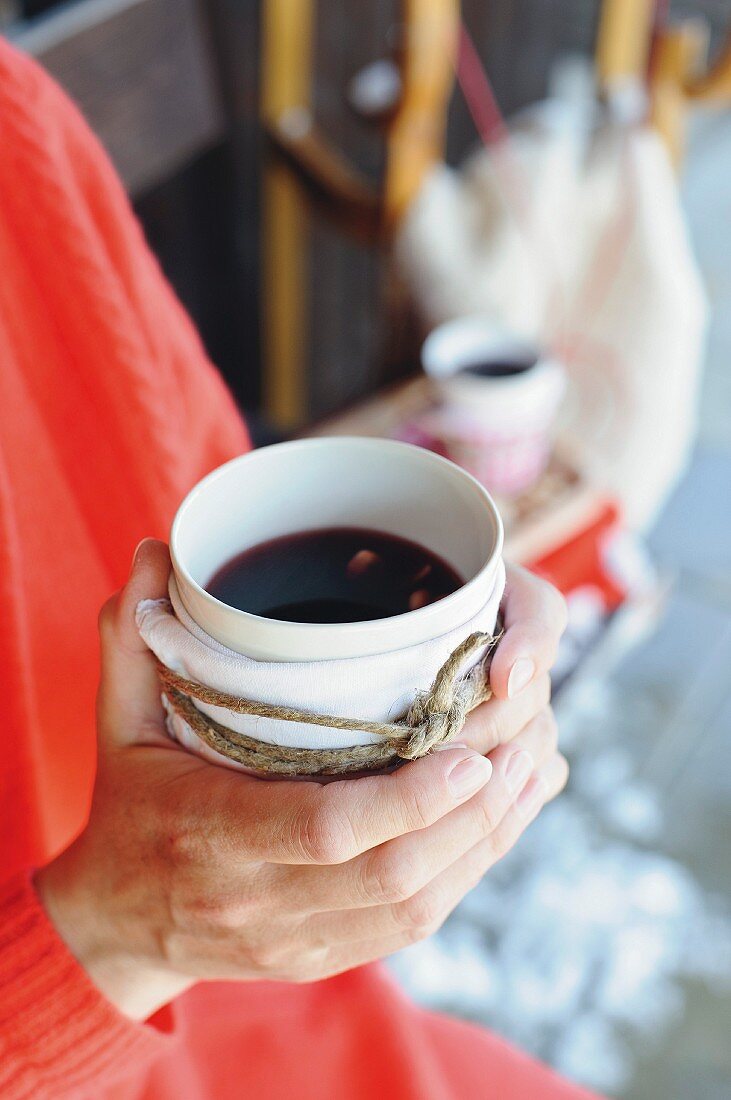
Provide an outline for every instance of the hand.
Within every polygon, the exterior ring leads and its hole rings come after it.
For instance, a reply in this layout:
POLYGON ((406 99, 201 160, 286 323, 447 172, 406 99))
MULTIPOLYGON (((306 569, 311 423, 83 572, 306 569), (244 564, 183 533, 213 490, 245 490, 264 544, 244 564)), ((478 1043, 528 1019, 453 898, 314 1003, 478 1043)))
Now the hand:
POLYGON ((102 673, 98 704, 99 764, 89 825, 71 847, 36 876, 37 889, 57 929, 101 991, 125 1013, 142 1020, 199 978, 313 981, 379 958, 434 931, 485 870, 512 846, 534 815, 564 780, 556 774, 554 739, 531 733, 531 719, 520 734, 532 755, 500 743, 485 760, 480 753, 488 739, 505 740, 517 721, 506 713, 532 714, 537 704, 527 686, 508 707, 504 698, 511 655, 532 655, 538 684, 550 655, 539 624, 547 590, 514 573, 506 610, 511 622, 493 665, 497 699, 476 711, 466 732, 481 748, 449 747, 389 774, 329 783, 268 781, 207 764, 170 741, 165 731, 154 662, 134 627, 134 610, 140 598, 164 596, 170 565, 165 545, 148 539, 138 550, 128 586, 105 605, 100 618, 102 673), (534 627, 516 621, 523 607, 534 627))
POLYGON ((519 566, 508 565, 502 615, 505 632, 493 657, 490 674, 493 698, 470 713, 458 740, 482 754, 491 754, 497 747, 508 743, 526 750, 542 765, 525 797, 543 782, 553 794, 564 786, 568 775, 567 762, 557 751, 558 729, 550 704, 551 688, 549 671, 555 661, 558 644, 567 624, 566 601, 553 586, 519 566))

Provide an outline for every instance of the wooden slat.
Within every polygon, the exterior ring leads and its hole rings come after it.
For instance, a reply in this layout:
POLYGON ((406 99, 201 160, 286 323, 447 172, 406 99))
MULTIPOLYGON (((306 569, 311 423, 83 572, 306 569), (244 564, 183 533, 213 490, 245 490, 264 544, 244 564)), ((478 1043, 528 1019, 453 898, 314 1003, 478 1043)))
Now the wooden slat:
POLYGON ((630 80, 644 80, 650 44, 650 35, 654 5, 652 0, 603 0, 596 52, 597 75, 602 89, 606 90, 613 85, 630 80))
POLYGON ((460 12, 458 0, 402 0, 403 40, 398 59, 401 76, 401 98, 394 116, 387 126, 387 166, 384 184, 384 217, 387 227, 394 229, 417 193, 425 176, 444 155, 447 108, 452 87, 460 12))
MULTIPOLYGON (((290 170, 280 156, 271 156, 265 166, 263 188, 262 294, 263 390, 265 411, 278 428, 288 428, 301 424, 307 412, 306 355, 308 313, 306 296, 307 222, 302 193, 290 170)), ((298 112, 305 126, 309 124, 313 8, 312 0, 265 0, 263 11, 263 60, 261 98, 263 119, 269 128, 287 130, 298 112)))
POLYGON ((686 21, 678 26, 670 28, 660 36, 654 52, 650 86, 651 102, 650 121, 663 139, 674 166, 679 169, 682 161, 685 145, 687 115, 689 103, 685 85, 689 73, 693 72, 707 48, 707 33, 704 25, 695 21, 686 21))
POLYGON ((685 90, 686 94, 689 98, 716 101, 731 102, 731 31, 730 31, 719 57, 709 71, 702 76, 689 80, 685 90))
POLYGON ((12 36, 14 43, 40 60, 77 102, 107 148, 128 189, 137 194, 173 174, 182 164, 217 140, 223 134, 223 119, 204 27, 196 0, 81 0, 32 22, 12 36))
POLYGON ((279 126, 269 134, 280 153, 291 166, 310 203, 319 209, 346 234, 374 245, 377 241, 381 225, 381 205, 376 188, 342 156, 330 142, 325 140, 321 132, 312 124, 302 133, 297 133, 292 137, 279 126))

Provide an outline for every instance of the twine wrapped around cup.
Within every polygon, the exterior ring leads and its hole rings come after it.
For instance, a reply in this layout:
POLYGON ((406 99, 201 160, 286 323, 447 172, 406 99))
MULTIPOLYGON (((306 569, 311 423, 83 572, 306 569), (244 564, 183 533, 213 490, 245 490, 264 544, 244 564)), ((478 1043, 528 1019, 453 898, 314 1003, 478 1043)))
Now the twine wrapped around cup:
POLYGON ((452 652, 439 671, 429 691, 417 695, 404 718, 394 723, 382 723, 320 714, 300 709, 263 703, 221 692, 181 676, 158 661, 159 676, 167 706, 183 720, 203 742, 220 755, 258 772, 294 777, 336 775, 384 767, 423 756, 436 746, 450 741, 460 732, 470 711, 490 698, 489 667, 491 657, 501 635, 474 632, 452 652), (234 713, 347 730, 357 730, 377 735, 384 740, 379 743, 332 749, 312 749, 274 745, 227 728, 196 708, 193 700, 228 709, 234 713), (479 649, 486 649, 483 658, 462 677, 459 670, 479 649))

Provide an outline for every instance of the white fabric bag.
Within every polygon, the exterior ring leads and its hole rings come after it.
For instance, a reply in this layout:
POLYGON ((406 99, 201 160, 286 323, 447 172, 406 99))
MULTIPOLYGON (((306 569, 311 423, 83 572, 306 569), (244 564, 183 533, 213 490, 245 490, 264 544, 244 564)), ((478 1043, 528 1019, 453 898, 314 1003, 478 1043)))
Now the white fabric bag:
POLYGON ((507 142, 475 153, 458 172, 441 165, 428 179, 404 221, 397 245, 397 258, 418 306, 430 326, 467 314, 483 314, 516 333, 547 345, 567 366, 570 384, 562 434, 576 449, 578 462, 593 483, 620 498, 631 527, 647 527, 682 469, 693 436, 697 392, 707 314, 706 301, 687 236, 675 178, 662 142, 654 131, 605 116, 597 123, 560 102, 549 102, 522 116, 507 142))

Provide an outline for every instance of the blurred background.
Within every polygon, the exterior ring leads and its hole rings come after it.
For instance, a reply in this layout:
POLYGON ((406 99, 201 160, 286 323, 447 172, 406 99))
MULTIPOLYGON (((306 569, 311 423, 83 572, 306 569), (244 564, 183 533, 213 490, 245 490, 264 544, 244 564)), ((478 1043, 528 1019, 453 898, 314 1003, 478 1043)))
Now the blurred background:
POLYGON ((555 703, 573 773, 566 794, 544 812, 518 847, 463 903, 438 936, 392 960, 401 982, 423 1003, 490 1025, 577 1080, 625 1100, 722 1099, 731 1091, 731 218, 731 0, 370 0, 0 0, 0 31, 39 59, 75 98, 112 155, 153 248, 249 420, 258 444, 305 432, 382 434, 418 442, 459 460, 495 492, 506 520, 508 555, 549 576, 568 596, 571 620, 559 662, 555 703))

